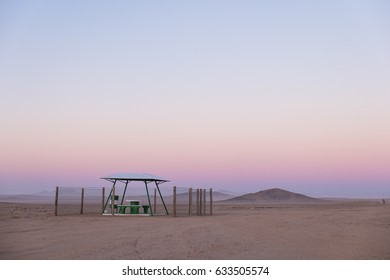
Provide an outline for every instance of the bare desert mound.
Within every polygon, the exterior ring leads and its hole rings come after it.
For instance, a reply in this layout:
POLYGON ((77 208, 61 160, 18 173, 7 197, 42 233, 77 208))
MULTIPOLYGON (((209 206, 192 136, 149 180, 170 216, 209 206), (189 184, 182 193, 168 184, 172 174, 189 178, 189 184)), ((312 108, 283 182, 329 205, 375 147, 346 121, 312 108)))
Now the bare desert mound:
MULTIPOLYGON (((54 202, 45 202, 33 203, 27 200, 23 203, 14 201, 0 202, 0 259, 119 259, 123 260, 132 259, 266 259, 353 259, 390 259, 390 203, 379 200, 357 200, 330 202, 292 193, 279 189, 272 189, 242 196, 215 203, 212 216, 167 216, 137 217, 103 216, 97 213, 89 213, 81 215, 77 213, 79 205, 68 205, 69 209, 76 206, 76 211, 54 216, 54 202)), ((167 197, 169 210, 171 201, 167 197)))
POLYGON ((325 200, 310 197, 302 194, 295 193, 285 190, 278 188, 267 189, 269 190, 260 191, 255 193, 251 193, 236 197, 225 200, 223 202, 232 203, 267 203, 265 204, 274 203, 289 203, 293 204, 316 203, 323 203, 327 201, 323 201, 325 200))

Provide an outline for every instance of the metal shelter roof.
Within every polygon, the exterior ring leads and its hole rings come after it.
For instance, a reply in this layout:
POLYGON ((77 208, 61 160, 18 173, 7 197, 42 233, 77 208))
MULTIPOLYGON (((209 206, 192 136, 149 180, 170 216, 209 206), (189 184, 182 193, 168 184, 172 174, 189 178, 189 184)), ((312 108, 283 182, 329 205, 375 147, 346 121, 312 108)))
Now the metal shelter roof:
POLYGON ((117 180, 120 181, 136 181, 153 182, 157 182, 159 183, 170 182, 164 178, 154 175, 146 173, 116 173, 108 176, 104 177, 101 178, 112 182, 117 180))

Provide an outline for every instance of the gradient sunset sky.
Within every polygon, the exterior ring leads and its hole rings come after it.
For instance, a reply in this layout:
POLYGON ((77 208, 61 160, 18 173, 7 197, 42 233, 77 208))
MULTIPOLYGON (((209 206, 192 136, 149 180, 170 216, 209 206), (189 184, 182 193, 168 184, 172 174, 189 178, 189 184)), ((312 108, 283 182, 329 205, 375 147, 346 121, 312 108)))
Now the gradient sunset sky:
POLYGON ((186 187, 203 187, 241 192, 253 192, 272 187, 279 187, 313 196, 390 197, 390 1, 358 1, 146 1, 10 1, 0 1, 0 194, 32 193, 44 190, 53 190, 55 186, 109 186, 100 177, 117 172, 143 172, 156 174, 171 180, 170 185, 186 187))

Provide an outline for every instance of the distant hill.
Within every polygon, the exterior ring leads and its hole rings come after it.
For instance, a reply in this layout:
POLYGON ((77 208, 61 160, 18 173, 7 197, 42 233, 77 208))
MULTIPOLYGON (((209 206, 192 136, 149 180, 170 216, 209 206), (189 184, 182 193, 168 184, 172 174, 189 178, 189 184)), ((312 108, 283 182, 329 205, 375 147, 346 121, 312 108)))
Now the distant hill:
POLYGON ((29 195, 0 195, 0 202, 7 202, 26 203, 49 203, 53 202, 54 204, 54 198, 53 198, 49 196, 29 195))
MULTIPOLYGON (((43 191, 38 193, 26 195, 21 194, 15 195, 0 195, 0 202, 32 203, 54 203, 55 191, 43 191)), ((61 187, 59 190, 59 194, 58 198, 61 203, 79 203, 81 198, 81 188, 69 188, 61 187)), ((142 201, 140 202, 144 204, 148 203, 148 198, 146 194, 146 190, 143 188, 128 188, 124 201, 129 199, 142 201)), ((100 203, 102 198, 101 193, 101 189, 93 189, 85 188, 84 199, 86 203, 100 203)), ((176 200, 178 204, 187 204, 189 200, 189 190, 185 188, 179 188, 178 186, 176 200)), ((173 201, 172 188, 161 189, 161 191, 164 201, 170 205, 173 201)), ((233 195, 227 194, 217 191, 213 191, 213 201, 215 202, 235 197, 233 195)), ((116 193, 120 196, 120 201, 122 200, 123 188, 119 188, 116 193)), ((192 198, 193 203, 196 203, 196 189, 193 189, 192 198)), ((152 188, 149 191, 151 201, 153 202, 153 197, 154 193, 152 188)), ((106 188, 105 200, 109 195, 111 189, 106 188)), ((207 189, 206 201, 209 201, 209 192, 207 189)), ((157 200, 160 204, 160 198, 157 192, 157 200)))
POLYGON ((251 203, 249 204, 258 203, 284 203, 289 204, 289 203, 293 204, 308 203, 322 203, 327 201, 292 192, 278 188, 273 188, 253 193, 251 193, 229 199, 222 201, 228 203, 251 203))

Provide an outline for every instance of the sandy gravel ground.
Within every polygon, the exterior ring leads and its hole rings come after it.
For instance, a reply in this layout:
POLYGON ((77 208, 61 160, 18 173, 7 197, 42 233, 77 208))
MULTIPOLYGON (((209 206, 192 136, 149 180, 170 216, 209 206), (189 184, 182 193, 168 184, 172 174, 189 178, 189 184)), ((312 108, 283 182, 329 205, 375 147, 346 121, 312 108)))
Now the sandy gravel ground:
POLYGON ((53 216, 53 205, 35 204, 0 203, 0 259, 171 259, 345 259, 390 259, 390 204, 381 205, 376 202, 347 202, 321 205, 215 205, 214 216, 173 217, 169 216, 147 217, 113 217, 94 214, 53 216))

